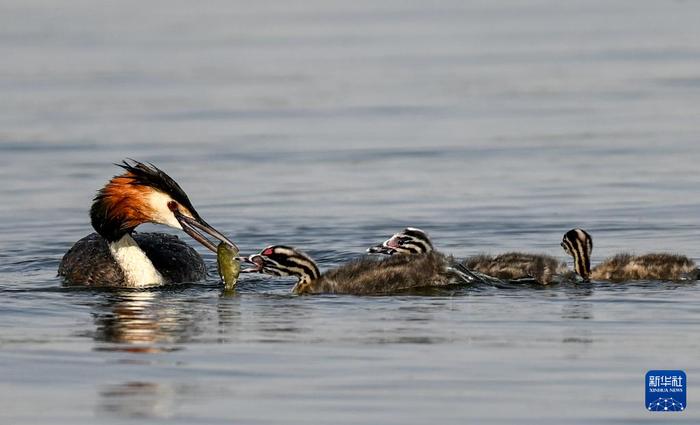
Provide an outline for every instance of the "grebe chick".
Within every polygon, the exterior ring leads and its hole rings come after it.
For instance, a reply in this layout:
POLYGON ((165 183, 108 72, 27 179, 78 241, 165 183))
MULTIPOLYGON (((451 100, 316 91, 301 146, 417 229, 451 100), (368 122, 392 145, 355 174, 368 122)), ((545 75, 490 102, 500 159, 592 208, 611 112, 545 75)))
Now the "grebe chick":
POLYGON ((640 280, 663 280, 667 281, 696 280, 700 273, 694 261, 683 255, 664 253, 653 253, 642 255, 634 255, 627 253, 621 253, 608 258, 593 268, 591 268, 590 259, 593 247, 592 238, 589 233, 581 229, 577 228, 569 231, 564 235, 561 245, 566 253, 574 258, 574 270, 585 282, 596 280, 618 282, 640 280))
POLYGON ((415 255, 426 254, 434 251, 433 245, 427 233, 419 228, 407 227, 380 244, 378 244, 367 249, 367 253, 373 253, 389 255, 400 254, 411 254, 415 255))
POLYGON ((545 285, 558 282, 566 275, 568 271, 566 264, 549 255, 514 252, 494 255, 480 254, 466 258, 463 263, 468 269, 476 271, 504 280, 515 282, 537 283, 545 285))
POLYGON ((425 255, 413 257, 403 256, 395 256, 380 260, 365 257, 350 262, 340 267, 321 274, 315 262, 306 254, 292 247, 276 245, 267 247, 257 254, 241 258, 242 261, 254 266, 240 271, 247 273, 262 273, 275 276, 294 276, 299 279, 292 291, 297 294, 353 294, 357 295, 388 294, 414 289, 432 287, 444 287, 467 283, 459 270, 453 270, 449 265, 451 259, 436 252, 425 255))
POLYGON ((63 257, 57 273, 69 283, 94 286, 140 287, 201 280, 206 274, 204 262, 197 252, 175 236, 162 233, 135 233, 134 229, 139 225, 147 222, 161 224, 182 230, 209 249, 216 252, 216 248, 200 231, 204 232, 234 247, 234 243, 208 224, 201 218, 180 186, 164 172, 152 165, 130 160, 117 165, 124 169, 124 173, 113 177, 95 196, 90 212, 92 226, 96 231, 75 243, 63 257))
MULTIPOLYGON (((546 284, 556 281, 567 272, 566 265, 553 257, 547 255, 512 252, 495 256, 482 254, 469 257, 463 261, 462 265, 485 281, 490 281, 489 277, 512 282, 528 282, 546 284)), ((367 249, 371 253, 380 253, 390 255, 397 254, 419 254, 433 252, 433 245, 427 233, 419 229, 410 227, 398 233, 382 243, 367 249)))

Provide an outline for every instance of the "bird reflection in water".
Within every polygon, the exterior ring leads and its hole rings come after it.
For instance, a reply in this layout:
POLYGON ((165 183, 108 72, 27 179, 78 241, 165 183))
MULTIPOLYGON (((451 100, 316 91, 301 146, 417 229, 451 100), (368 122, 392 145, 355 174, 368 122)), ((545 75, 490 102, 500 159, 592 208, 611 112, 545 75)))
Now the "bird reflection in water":
POLYGON ((169 386, 146 382, 133 381, 115 385, 106 386, 100 390, 100 399, 99 410, 116 416, 149 418, 168 417, 174 410, 176 403, 173 388, 169 386))
POLYGON ((240 395, 241 390, 227 381, 220 383, 209 380, 203 383, 166 381, 158 383, 134 380, 112 385, 102 386, 99 391, 99 402, 97 406, 97 413, 122 418, 148 418, 165 419, 180 415, 182 408, 188 404, 195 403, 199 400, 211 400, 217 398, 232 399, 240 395))
POLYGON ((115 293, 111 293, 97 307, 94 313, 96 328, 92 338, 99 344, 95 349, 99 351, 118 351, 138 353, 155 353, 179 350, 177 345, 191 340, 198 332, 196 313, 189 309, 186 303, 168 300, 167 292, 157 291, 122 291, 115 293))
POLYGON ((561 318, 567 324, 562 341, 565 345, 572 344, 574 347, 567 355, 572 358, 578 358, 594 341, 591 325, 591 322, 594 318, 593 310, 594 304, 588 300, 594 293, 591 287, 578 286, 573 288, 566 288, 569 300, 562 308, 561 318))

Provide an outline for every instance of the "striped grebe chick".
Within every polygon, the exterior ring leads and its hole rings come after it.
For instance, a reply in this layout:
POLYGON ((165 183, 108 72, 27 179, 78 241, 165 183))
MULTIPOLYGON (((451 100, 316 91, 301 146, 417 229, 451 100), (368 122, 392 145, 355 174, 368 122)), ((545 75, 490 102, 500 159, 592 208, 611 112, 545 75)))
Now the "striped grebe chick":
POLYGON ((606 259, 591 269, 590 258, 593 247, 592 238, 589 233, 582 229, 577 228, 569 231, 564 235, 561 245, 566 253, 574 258, 574 271, 586 282, 591 280, 619 282, 641 280, 661 280, 668 281, 697 280, 700 273, 694 261, 683 255, 667 253, 652 253, 641 255, 635 255, 628 253, 620 253, 606 259))
MULTIPOLYGON (((489 281, 488 277, 513 282, 527 282, 547 284, 557 281, 567 272, 566 264, 549 255, 512 252, 494 256, 482 254, 469 257, 462 262, 463 266, 470 271, 475 272, 485 281, 489 281)), ((379 253, 391 255, 398 254, 421 254, 433 252, 433 245, 427 233, 420 229, 409 227, 391 237, 382 243, 367 249, 371 253, 379 253)))
POLYGON ((417 257, 395 256, 380 260, 364 257, 350 262, 322 274, 314 261, 306 254, 292 247, 279 245, 264 248, 260 253, 240 259, 254 267, 240 271, 247 273, 262 273, 275 276, 296 276, 298 280, 292 291, 297 294, 353 294, 358 295, 387 294, 428 287, 445 287, 453 285, 468 283, 461 272, 450 267, 450 258, 435 252, 417 257))
POLYGON ((204 232, 234 247, 234 243, 204 221, 194 208, 185 192, 172 178, 152 164, 147 165, 137 161, 131 160, 116 165, 124 169, 124 173, 113 177, 95 196, 90 212, 91 222, 96 232, 81 239, 64 255, 59 266, 58 273, 67 283, 95 286, 142 287, 201 280, 206 274, 204 262, 195 250, 175 236, 162 233, 135 233, 134 229, 142 223, 156 223, 182 230, 209 249, 216 252, 216 248, 200 231, 204 232))
POLYGON ((509 252, 502 254, 495 255, 479 254, 466 258, 463 263, 468 269, 476 271, 504 280, 515 282, 537 283, 545 285, 561 281, 563 277, 567 275, 568 270, 565 263, 560 261, 553 257, 545 254, 536 254, 517 252, 509 252))
POLYGON ((388 239, 381 243, 367 249, 367 253, 372 253, 389 255, 402 254, 420 255, 429 253, 434 251, 434 247, 430 238, 426 232, 418 228, 412 227, 408 227, 393 235, 388 239))

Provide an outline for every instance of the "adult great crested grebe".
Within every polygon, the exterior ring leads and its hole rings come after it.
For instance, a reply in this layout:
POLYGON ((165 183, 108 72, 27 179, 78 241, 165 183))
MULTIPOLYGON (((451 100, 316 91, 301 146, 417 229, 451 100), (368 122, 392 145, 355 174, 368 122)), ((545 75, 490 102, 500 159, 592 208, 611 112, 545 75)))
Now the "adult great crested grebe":
POLYGON ((277 276, 294 276, 299 279, 292 291, 297 294, 348 294, 363 295, 396 293, 413 289, 450 286, 469 283, 475 278, 468 273, 464 273, 458 268, 451 267, 451 258, 435 252, 419 256, 393 256, 380 261, 370 258, 361 258, 321 274, 315 262, 306 254, 292 247, 279 245, 264 248, 260 253, 239 259, 253 265, 252 268, 240 270, 244 273, 261 273, 277 276))
POLYGON ((126 171, 114 177, 96 194, 90 211, 91 223, 96 232, 81 239, 64 255, 57 271, 68 283, 97 286, 142 287, 201 280, 206 274, 204 262, 197 252, 175 236, 162 233, 135 233, 134 229, 139 225, 147 222, 161 224, 182 230, 211 250, 216 252, 216 248, 200 231, 204 232, 234 247, 234 243, 208 224, 201 218, 180 186, 170 177, 152 164, 147 165, 137 161, 129 160, 117 165, 126 171))
MULTIPOLYGON (((469 257, 463 261, 462 265, 487 283, 490 277, 511 282, 528 282, 544 284, 549 284, 559 280, 566 275, 567 269, 565 264, 548 255, 512 252, 494 256, 482 254, 469 257)), ((385 241, 368 249, 369 253, 380 253, 389 255, 400 254, 422 254, 433 252, 433 245, 427 233, 417 228, 408 227, 385 241)))
POLYGON ((682 255, 665 253, 653 253, 642 255, 634 255, 627 253, 618 254, 606 259, 595 267, 591 269, 590 258, 593 247, 592 237, 584 230, 577 228, 569 231, 564 235, 561 245, 565 252, 574 258, 574 271, 586 282, 593 280, 619 282, 641 280, 664 280, 668 281, 697 280, 700 273, 695 263, 687 257, 682 255))

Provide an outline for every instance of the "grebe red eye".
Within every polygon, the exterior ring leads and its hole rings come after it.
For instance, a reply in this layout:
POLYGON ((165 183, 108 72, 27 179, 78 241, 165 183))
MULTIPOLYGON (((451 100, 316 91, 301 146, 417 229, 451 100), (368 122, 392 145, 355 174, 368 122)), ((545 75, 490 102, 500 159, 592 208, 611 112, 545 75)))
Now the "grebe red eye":
POLYGON ((170 211, 174 212, 178 210, 178 204, 174 201, 170 201, 167 203, 167 207, 168 207, 170 211))
POLYGON ((264 250, 261 255, 268 256, 269 256, 273 254, 273 250, 272 248, 268 248, 264 250))

